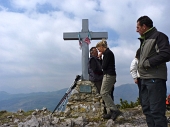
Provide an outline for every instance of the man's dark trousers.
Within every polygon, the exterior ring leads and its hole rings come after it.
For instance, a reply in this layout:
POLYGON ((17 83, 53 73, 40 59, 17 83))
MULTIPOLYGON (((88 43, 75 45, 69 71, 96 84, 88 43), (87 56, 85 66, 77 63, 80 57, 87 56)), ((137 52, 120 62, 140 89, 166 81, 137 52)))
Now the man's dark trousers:
POLYGON ((166 109, 166 103, 165 105, 166 98, 166 94, 167 90, 166 85, 166 80, 160 79, 141 79, 141 89, 142 103, 142 107, 144 115, 146 116, 146 120, 148 127, 167 127, 167 120, 165 115, 166 109))

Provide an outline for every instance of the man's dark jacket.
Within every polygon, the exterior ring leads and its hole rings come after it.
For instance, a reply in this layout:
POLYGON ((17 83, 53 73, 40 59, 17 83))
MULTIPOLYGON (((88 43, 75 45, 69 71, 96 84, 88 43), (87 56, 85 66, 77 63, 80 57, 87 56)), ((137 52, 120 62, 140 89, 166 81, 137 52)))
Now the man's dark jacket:
POLYGON ((94 82, 97 81, 102 81, 103 77, 103 73, 101 65, 102 64, 102 60, 99 60, 97 57, 91 56, 89 60, 88 72, 89 74, 89 80, 94 82))
POLYGON ((140 57, 138 65, 138 69, 140 76, 141 79, 145 79, 156 78, 163 79, 167 80, 167 70, 166 61, 167 63, 170 59, 170 49, 168 37, 163 33, 158 31, 157 30, 155 27, 153 27, 140 38, 141 44, 140 48, 141 50, 140 57))

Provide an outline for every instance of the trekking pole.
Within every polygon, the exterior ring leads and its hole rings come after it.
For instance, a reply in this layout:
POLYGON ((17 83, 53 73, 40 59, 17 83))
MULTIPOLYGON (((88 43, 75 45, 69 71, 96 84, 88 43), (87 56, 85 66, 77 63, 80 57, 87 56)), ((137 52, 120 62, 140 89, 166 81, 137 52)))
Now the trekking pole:
POLYGON ((58 107, 60 107, 60 106, 67 97, 72 90, 73 89, 76 87, 76 84, 78 80, 79 80, 81 76, 79 75, 77 75, 74 81, 74 82, 68 90, 67 90, 65 94, 55 108, 51 115, 55 112, 58 107))
POLYGON ((57 111, 62 111, 67 102, 68 98, 70 95, 71 89, 68 93, 68 94, 60 105, 57 109, 57 111))

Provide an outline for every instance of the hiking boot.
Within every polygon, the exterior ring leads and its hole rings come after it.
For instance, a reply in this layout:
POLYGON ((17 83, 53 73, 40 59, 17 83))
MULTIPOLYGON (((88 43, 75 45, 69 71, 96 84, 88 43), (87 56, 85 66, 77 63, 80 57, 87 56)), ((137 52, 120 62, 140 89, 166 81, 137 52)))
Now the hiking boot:
POLYGON ((118 110, 116 111, 112 111, 111 118, 112 120, 116 120, 117 117, 121 114, 122 114, 122 112, 118 110))
POLYGON ((111 117, 111 113, 107 114, 105 114, 101 117, 104 119, 110 119, 111 117))

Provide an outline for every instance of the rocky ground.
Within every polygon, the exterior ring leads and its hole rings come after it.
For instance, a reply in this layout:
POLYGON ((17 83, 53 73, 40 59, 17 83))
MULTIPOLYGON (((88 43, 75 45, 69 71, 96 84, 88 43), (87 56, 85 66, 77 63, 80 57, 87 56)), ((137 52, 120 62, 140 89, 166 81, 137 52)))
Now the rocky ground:
MULTIPOLYGON (((20 110, 15 113, 11 113, 6 111, 0 111, 0 127, 147 127, 145 120, 145 116, 142 113, 141 109, 139 108, 135 108, 123 110, 120 111, 122 111, 122 115, 117 118, 116 121, 110 120, 112 119, 106 120, 99 120, 95 119, 90 121, 84 117, 72 118, 59 117, 58 114, 58 112, 56 112, 52 115, 51 116, 51 112, 46 109, 48 108, 44 108, 40 110, 37 109, 32 111, 26 112, 20 110)), ((167 111, 167 117, 169 117, 170 115, 169 111, 168 113, 167 111)))

